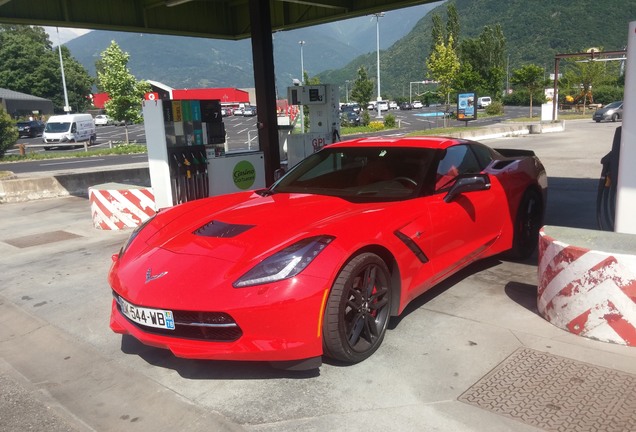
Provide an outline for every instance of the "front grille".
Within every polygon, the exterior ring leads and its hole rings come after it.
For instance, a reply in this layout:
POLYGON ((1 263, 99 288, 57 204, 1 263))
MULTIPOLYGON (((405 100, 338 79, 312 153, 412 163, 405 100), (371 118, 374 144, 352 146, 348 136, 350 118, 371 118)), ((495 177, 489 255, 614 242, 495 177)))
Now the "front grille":
POLYGON ((118 311, 132 324, 144 332, 166 336, 180 338, 197 340, 223 342, 231 342, 239 339, 242 335, 242 331, 231 316, 224 312, 185 311, 177 310, 172 310, 174 318, 175 326, 175 330, 164 329, 146 326, 135 322, 131 320, 122 313, 121 304, 117 300, 119 296, 113 292, 117 305, 118 311))

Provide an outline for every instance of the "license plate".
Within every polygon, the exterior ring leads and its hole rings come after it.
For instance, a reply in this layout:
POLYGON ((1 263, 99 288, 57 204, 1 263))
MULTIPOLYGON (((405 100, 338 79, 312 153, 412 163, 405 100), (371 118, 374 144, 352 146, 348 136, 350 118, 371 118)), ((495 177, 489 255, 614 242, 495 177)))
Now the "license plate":
POLYGON ((119 297, 122 313, 131 320, 139 324, 151 327, 173 330, 175 329, 174 319, 172 311, 166 310, 146 308, 136 306, 129 303, 121 297, 119 297))

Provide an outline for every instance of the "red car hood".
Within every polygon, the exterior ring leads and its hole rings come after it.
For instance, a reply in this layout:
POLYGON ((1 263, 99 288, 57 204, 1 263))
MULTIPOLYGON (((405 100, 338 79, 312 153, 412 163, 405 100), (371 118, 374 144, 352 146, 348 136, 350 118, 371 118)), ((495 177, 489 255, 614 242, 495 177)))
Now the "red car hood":
POLYGON ((175 212, 169 211, 163 216, 167 219, 162 221, 165 227, 147 241, 151 247, 159 247, 180 254, 200 255, 234 262, 243 261, 258 260, 285 245, 293 243, 297 239, 313 235, 332 234, 343 224, 349 224, 351 217, 367 210, 381 208, 385 209, 392 204, 355 204, 339 198, 315 195, 293 194, 277 194, 265 197, 252 193, 246 193, 203 200, 199 205, 177 208, 175 212))

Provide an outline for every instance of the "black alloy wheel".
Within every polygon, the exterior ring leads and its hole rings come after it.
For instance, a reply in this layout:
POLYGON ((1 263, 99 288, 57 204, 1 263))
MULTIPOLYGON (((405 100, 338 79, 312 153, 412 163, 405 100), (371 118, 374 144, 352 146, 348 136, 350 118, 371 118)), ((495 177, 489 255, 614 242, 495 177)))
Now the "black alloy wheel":
POLYGON ((355 257, 345 265, 338 275, 328 298, 323 325, 323 346, 325 355, 334 359, 348 363, 357 363, 371 356, 380 346, 384 337, 390 316, 391 296, 390 275, 386 263, 376 255, 371 253, 364 253, 355 257))
POLYGON ((517 214, 514 229, 513 246, 510 252, 512 258, 521 260, 529 258, 537 248, 539 236, 539 232, 543 223, 543 211, 541 199, 539 195, 535 190, 529 189, 524 194, 521 200, 517 214))

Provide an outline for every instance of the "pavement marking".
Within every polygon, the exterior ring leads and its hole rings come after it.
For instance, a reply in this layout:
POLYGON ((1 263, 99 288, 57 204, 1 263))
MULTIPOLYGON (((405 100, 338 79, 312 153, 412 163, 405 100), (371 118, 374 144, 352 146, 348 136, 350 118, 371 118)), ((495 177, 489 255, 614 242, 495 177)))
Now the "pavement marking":
POLYGON ((76 164, 87 163, 97 161, 102 161, 106 159, 97 159, 91 158, 89 159, 73 161, 69 161, 67 160, 63 162, 47 163, 40 164, 40 166, 50 166, 59 165, 72 164, 76 164))

